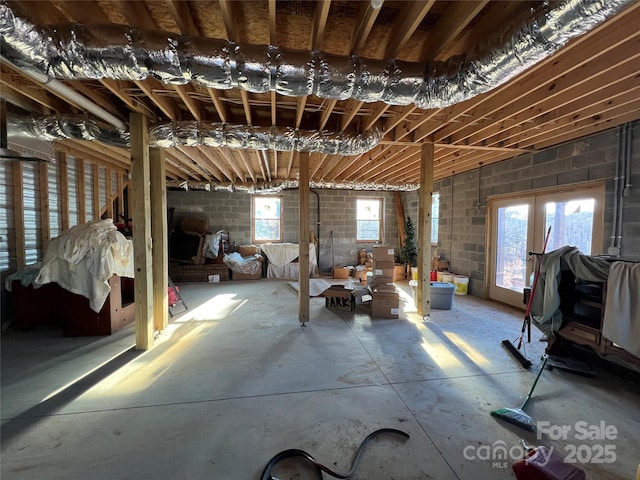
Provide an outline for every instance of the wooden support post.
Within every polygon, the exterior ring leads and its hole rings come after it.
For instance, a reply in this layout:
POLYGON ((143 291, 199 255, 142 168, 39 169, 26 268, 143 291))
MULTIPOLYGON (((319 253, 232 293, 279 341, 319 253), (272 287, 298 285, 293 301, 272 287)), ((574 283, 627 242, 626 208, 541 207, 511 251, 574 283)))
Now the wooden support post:
POLYGON ((148 350, 153 344, 154 325, 153 314, 152 269, 152 258, 150 204, 150 172, 149 149, 147 120, 145 116, 139 113, 130 113, 131 163, 132 186, 129 190, 133 206, 133 239, 135 270, 134 281, 135 314, 136 332, 136 350, 148 350))
POLYGON ((166 183, 166 170, 164 154, 164 150, 159 148, 152 148, 150 152, 151 202, 151 227, 153 270, 153 301, 154 323, 155 330, 160 331, 164 330, 168 325, 168 230, 166 183))
POLYGON ((418 241, 418 267, 420 276, 417 292, 417 312, 419 317, 425 317, 430 315, 430 278, 432 250, 431 247, 431 237, 432 217, 431 219, 434 164, 434 144, 431 142, 421 144, 421 168, 419 198, 418 241))
POLYGON ((310 273, 309 262, 310 256, 309 252, 310 230, 309 210, 310 206, 309 199, 310 192, 309 181, 309 158, 310 154, 307 152, 300 152, 299 155, 299 289, 298 302, 299 322, 304 326, 309 320, 309 308, 310 304, 309 295, 309 279, 310 273))
POLYGON ((93 217, 94 221, 101 218, 100 191, 100 168, 97 163, 92 165, 93 178, 92 191, 92 207, 93 217))
POLYGON ((57 152, 58 171, 59 189, 60 213, 60 226, 61 232, 69 229, 70 225, 69 204, 68 166, 67 154, 63 152, 57 152))
POLYGON ((21 270, 25 268, 26 264, 26 245, 24 217, 23 172, 22 164, 19 160, 12 163, 13 189, 14 223, 14 239, 16 263, 17 270, 21 270))
POLYGON ((77 214, 78 220, 78 225, 86 224, 86 198, 85 175, 85 161, 81 158, 76 158, 76 174, 77 196, 77 206, 78 210, 77 214))
POLYGON ((106 171, 106 178, 105 176, 106 184, 106 204, 105 209, 106 217, 114 220, 114 222, 117 222, 117 218, 114 217, 113 202, 114 201, 113 194, 112 176, 112 172, 107 166, 106 171))
POLYGON ((41 162, 39 168, 40 210, 41 236, 41 246, 43 254, 43 257, 51 237, 50 217, 49 196, 49 178, 48 163, 41 162))
POLYGON ((116 213, 115 211, 115 215, 119 220, 121 214, 125 216, 122 220, 127 224, 127 219, 125 213, 124 194, 124 181, 122 172, 117 172, 116 181, 117 187, 118 209, 116 213))

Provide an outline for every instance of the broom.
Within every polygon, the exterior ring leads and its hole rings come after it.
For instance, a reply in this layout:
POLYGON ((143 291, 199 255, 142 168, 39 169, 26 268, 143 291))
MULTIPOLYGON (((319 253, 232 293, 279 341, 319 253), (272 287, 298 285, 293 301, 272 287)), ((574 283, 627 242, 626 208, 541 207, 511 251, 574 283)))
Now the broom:
POLYGON ((517 340, 517 348, 512 344, 510 340, 504 340, 501 342, 517 360, 521 363, 523 367, 528 369, 533 364, 519 351, 523 344, 523 338, 528 326, 529 330, 529 342, 531 334, 530 332, 531 324, 531 308, 537 285, 540 274, 541 265, 543 260, 549 238, 551 229, 549 225, 545 238, 542 253, 538 262, 534 277, 533 283, 527 303, 526 307, 524 320, 521 333, 517 340))
POLYGON ((545 355, 540 369, 531 388, 525 398, 522 404, 517 408, 505 408, 494 410, 489 413, 493 416, 500 418, 515 425, 533 432, 536 432, 536 426, 532 419, 524 410, 524 408, 531 397, 548 359, 547 355, 545 355))

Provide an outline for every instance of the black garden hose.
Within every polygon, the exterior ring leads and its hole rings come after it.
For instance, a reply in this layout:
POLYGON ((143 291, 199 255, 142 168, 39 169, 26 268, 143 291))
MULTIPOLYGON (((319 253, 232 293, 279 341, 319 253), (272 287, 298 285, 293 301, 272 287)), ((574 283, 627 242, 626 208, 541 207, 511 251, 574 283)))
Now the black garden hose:
POLYGON ((316 461, 311 455, 304 451, 297 449, 290 449, 280 452, 270 459, 263 471, 259 480, 276 480, 271 474, 272 469, 281 461, 288 458, 299 457, 304 459, 314 465, 319 479, 323 479, 322 471, 336 478, 343 479, 349 479, 354 474, 361 455, 366 445, 370 439, 379 434, 384 433, 392 433, 397 434, 407 439, 411 436, 405 432, 391 428, 382 428, 371 433, 364 439, 358 448, 355 455, 350 469, 347 473, 343 474, 334 471, 316 461))

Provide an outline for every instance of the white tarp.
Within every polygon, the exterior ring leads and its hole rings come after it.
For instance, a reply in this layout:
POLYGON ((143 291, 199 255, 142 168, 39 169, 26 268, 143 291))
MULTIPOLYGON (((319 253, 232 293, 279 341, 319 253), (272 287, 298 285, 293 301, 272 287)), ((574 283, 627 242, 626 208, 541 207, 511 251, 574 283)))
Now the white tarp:
POLYGON ((119 232, 111 219, 104 219, 76 226, 64 232, 58 237, 52 239, 47 248, 40 271, 34 282, 34 287, 48 283, 55 282, 67 290, 89 299, 91 309, 96 312, 100 311, 110 291, 109 280, 114 274, 123 277, 134 277, 133 243, 119 232))

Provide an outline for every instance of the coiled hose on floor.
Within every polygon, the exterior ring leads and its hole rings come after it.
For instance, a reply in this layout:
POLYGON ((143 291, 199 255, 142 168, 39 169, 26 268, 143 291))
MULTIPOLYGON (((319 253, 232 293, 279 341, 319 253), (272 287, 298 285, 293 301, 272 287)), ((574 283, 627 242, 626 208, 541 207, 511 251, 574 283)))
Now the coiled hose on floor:
POLYGON ((366 445, 371 438, 382 433, 391 433, 399 435, 406 439, 410 438, 408 433, 392 428, 384 428, 375 431, 368 435, 361 443, 356 452, 349 471, 345 475, 334 471, 322 464, 316 461, 311 455, 304 451, 297 449, 290 449, 280 452, 270 459, 263 471, 259 480, 277 480, 271 473, 274 467, 281 461, 288 458, 298 457, 303 459, 314 465, 319 479, 323 479, 322 471, 336 478, 343 479, 349 479, 355 473, 359 459, 366 445))

